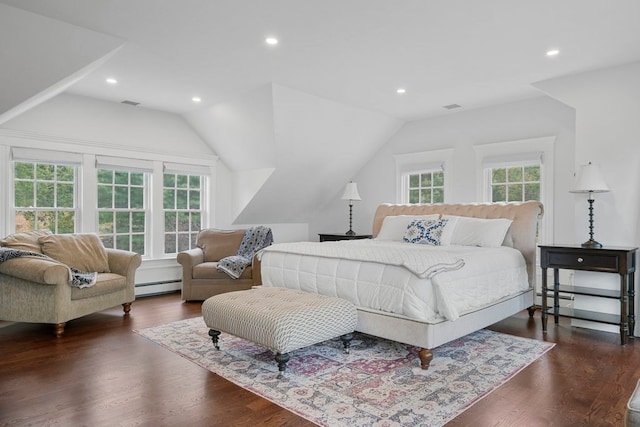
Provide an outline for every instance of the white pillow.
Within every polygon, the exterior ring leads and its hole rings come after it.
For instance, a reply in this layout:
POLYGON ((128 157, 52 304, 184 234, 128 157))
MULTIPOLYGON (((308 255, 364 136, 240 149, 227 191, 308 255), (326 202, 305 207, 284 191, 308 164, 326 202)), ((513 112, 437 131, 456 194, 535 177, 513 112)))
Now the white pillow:
POLYGON ((386 216, 383 221, 382 225, 378 234, 375 239, 385 241, 402 241, 408 226, 414 220, 437 220, 441 216, 438 214, 432 214, 428 215, 406 215, 386 216))
MULTIPOLYGON (((504 218, 492 219, 486 219, 466 217, 456 217, 455 224, 452 234, 450 244, 455 245, 490 247, 498 247, 502 246, 503 242, 513 220, 504 218)), ((446 226, 441 240, 444 240, 446 230, 446 226)), ((445 218, 450 219, 451 217, 445 215, 445 218)))
POLYGON ((452 244, 452 240, 454 231, 459 217, 450 215, 443 215, 442 219, 448 219, 444 226, 440 240, 440 246, 447 246, 452 244))

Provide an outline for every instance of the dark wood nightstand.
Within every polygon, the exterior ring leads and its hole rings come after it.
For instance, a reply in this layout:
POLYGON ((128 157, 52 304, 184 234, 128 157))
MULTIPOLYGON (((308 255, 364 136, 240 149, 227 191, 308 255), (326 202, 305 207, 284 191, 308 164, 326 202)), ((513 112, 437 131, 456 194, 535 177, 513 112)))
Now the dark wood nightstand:
POLYGON ((549 313, 553 314, 555 323, 558 324, 558 317, 562 316, 608 324, 619 325, 621 344, 626 344, 629 336, 633 336, 635 324, 635 285, 634 276, 636 264, 636 247, 622 247, 584 248, 578 245, 540 245, 542 277, 542 322, 543 332, 547 332, 547 318, 549 313), (581 270, 586 271, 616 273, 620 275, 620 290, 610 290, 587 287, 560 285, 559 280, 559 269, 581 270), (568 308, 559 308, 559 292, 613 299, 618 299, 620 303, 620 314, 616 315, 568 308), (552 268, 554 281, 552 290, 547 288, 547 268, 552 268), (554 299, 553 308, 547 308, 547 297, 550 293, 554 299))
POLYGON ((329 241, 352 240, 364 239, 368 239, 372 238, 372 235, 359 234, 353 235, 348 235, 344 234, 319 234, 319 242, 329 241))

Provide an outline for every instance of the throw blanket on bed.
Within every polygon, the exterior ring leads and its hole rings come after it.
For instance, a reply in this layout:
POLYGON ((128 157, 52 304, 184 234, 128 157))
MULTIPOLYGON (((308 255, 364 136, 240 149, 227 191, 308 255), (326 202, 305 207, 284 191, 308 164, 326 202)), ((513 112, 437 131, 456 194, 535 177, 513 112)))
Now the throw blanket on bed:
MULTIPOLYGON (((72 287, 83 288, 91 287, 96 283, 97 277, 97 272, 83 272, 72 267, 68 267, 71 272, 71 280, 69 283, 72 287)), ((34 252, 1 247, 0 248, 0 263, 12 259, 22 257, 34 257, 47 259, 63 265, 65 265, 48 256, 41 253, 34 252)))
POLYGON ((250 265, 253 257, 257 252, 273 243, 272 231, 269 227, 261 226, 255 226, 246 230, 240 245, 237 255, 226 257, 222 259, 218 262, 217 270, 225 273, 234 279, 238 279, 242 274, 248 265, 250 265))
POLYGON ((465 263, 463 259, 444 253, 433 246, 414 244, 381 242, 373 240, 354 240, 352 241, 324 242, 306 242, 282 243, 265 248, 262 252, 276 252, 291 253, 315 256, 373 262, 404 267, 419 277, 429 279, 442 272, 457 270, 463 267, 465 263))

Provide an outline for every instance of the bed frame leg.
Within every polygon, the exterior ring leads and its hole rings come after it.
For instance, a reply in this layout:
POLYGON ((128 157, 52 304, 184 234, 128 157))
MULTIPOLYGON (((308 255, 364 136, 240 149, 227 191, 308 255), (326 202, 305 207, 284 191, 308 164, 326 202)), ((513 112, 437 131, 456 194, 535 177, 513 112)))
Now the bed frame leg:
POLYGON ((528 308, 527 307, 528 313, 530 318, 533 318, 536 310, 536 306, 535 305, 528 308))
POLYGON ((418 354, 421 364, 421 368, 426 371, 429 367, 430 363, 433 359, 434 356, 431 350, 422 348, 419 352, 418 354))

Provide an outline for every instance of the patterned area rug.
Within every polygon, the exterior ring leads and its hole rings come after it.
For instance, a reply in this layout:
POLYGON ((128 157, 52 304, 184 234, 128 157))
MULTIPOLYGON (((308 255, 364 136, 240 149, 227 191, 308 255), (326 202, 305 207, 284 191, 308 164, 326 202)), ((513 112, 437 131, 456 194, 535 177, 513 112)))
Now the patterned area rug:
POLYGON ((419 366, 418 348, 362 334, 355 334, 350 354, 345 354, 340 339, 332 340, 292 352, 284 378, 277 379, 278 370, 272 352, 250 342, 225 334, 221 334, 221 351, 215 351, 203 319, 199 317, 141 330, 136 332, 205 368, 321 426, 440 426, 452 419, 505 382, 552 348, 554 344, 482 330, 435 349, 430 369, 424 372, 419 366))

